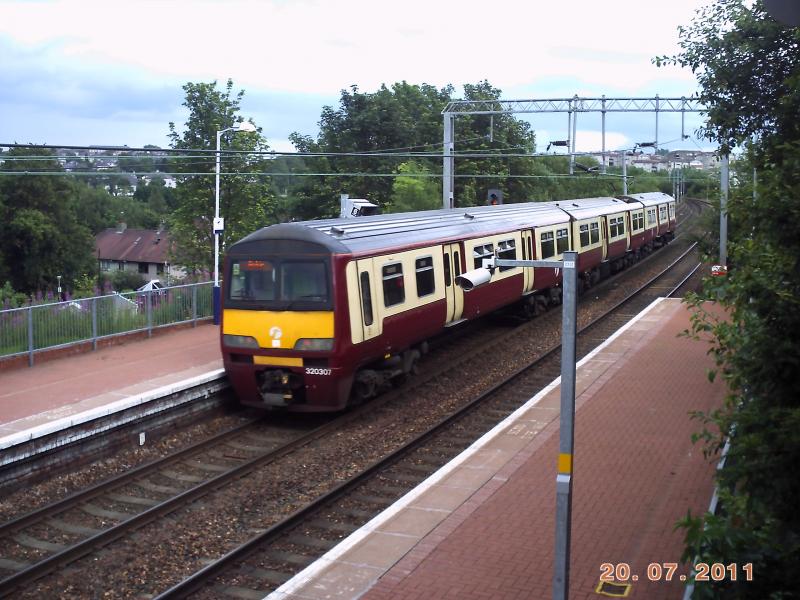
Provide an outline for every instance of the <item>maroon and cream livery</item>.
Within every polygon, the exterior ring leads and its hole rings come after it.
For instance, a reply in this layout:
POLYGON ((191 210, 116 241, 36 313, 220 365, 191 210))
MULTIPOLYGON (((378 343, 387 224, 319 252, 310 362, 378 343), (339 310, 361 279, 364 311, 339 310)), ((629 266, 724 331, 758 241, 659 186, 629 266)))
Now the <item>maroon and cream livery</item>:
POLYGON ((655 193, 617 198, 597 198, 552 202, 526 203, 280 224, 264 228, 231 245, 225 260, 221 343, 225 369, 241 401, 247 405, 302 411, 332 411, 373 396, 383 388, 413 372, 430 339, 447 328, 515 303, 530 316, 560 302, 560 275, 556 269, 499 268, 488 283, 467 295, 454 281, 459 274, 480 267, 483 259, 493 255, 508 259, 560 259, 565 250, 577 250, 583 288, 612 271, 621 268, 655 245, 668 241, 674 229, 675 200, 665 194, 655 193), (655 226, 647 226, 647 209, 654 209, 655 226), (663 224, 658 219, 662 206, 666 217, 663 224))

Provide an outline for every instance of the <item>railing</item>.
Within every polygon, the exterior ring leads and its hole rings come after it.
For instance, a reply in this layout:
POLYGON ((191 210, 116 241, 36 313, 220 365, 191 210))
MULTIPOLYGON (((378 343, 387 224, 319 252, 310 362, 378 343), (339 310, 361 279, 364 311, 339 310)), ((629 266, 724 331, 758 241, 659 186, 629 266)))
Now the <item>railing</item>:
POLYGON ((146 331, 149 338, 154 329, 180 323, 193 323, 195 327, 198 321, 212 317, 212 282, 168 287, 155 290, 118 293, 90 298, 30 306, 0 311, 0 359, 28 354, 29 365, 33 366, 35 353, 47 349, 61 348, 88 342, 96 349, 99 340, 130 333, 146 331))

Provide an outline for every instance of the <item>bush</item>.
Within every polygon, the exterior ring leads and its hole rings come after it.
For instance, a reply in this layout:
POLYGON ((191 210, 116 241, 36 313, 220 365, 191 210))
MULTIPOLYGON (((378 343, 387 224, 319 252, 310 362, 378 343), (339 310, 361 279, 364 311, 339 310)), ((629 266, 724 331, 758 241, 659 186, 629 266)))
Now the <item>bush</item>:
POLYGON ((144 285, 145 281, 143 277, 139 273, 130 271, 116 271, 111 278, 111 282, 114 290, 119 292, 132 291, 144 285))
POLYGON ((16 292, 8 281, 0 288, 0 310, 13 308, 17 308, 29 303, 29 299, 28 296, 20 292, 16 292))

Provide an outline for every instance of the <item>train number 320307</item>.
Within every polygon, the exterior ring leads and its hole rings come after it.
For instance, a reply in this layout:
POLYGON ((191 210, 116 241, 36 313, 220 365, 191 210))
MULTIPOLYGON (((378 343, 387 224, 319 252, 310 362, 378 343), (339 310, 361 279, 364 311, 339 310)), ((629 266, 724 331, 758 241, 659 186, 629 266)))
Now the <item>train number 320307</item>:
POLYGON ((329 376, 333 373, 331 368, 319 368, 309 367, 305 369, 305 375, 316 375, 329 376))

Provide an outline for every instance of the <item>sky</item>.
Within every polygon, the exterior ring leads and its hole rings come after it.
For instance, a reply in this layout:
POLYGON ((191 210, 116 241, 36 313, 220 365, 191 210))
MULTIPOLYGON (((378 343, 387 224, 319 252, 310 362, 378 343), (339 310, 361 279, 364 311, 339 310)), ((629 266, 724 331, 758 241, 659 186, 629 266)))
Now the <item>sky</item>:
MULTIPOLYGON (((531 99, 583 97, 682 97, 697 92, 696 79, 689 70, 653 66, 652 57, 679 52, 677 26, 689 24, 698 8, 709 0, 626 0, 551 2, 533 0, 453 1, 425 0, 196 0, 188 1, 0 0, 0 142, 64 145, 168 146, 169 121, 181 132, 187 116, 182 84, 233 80, 235 88, 245 90, 240 114, 261 126, 270 146, 277 151, 294 150, 288 139, 292 132, 316 137, 322 107, 338 105, 341 90, 354 85, 365 94, 403 80, 412 84, 453 85, 460 99, 464 84, 486 80, 503 91, 503 99, 531 99)), ((656 138, 655 116, 619 114, 606 116, 606 146, 611 150, 656 138)), ((701 123, 700 115, 687 115, 685 128, 691 139, 681 141, 680 116, 661 114, 658 126, 659 145, 671 149, 712 149, 692 134, 701 123)), ((526 115, 537 135, 537 150, 543 151, 550 140, 568 139, 567 115, 526 115)), ((575 142, 579 151, 600 150, 600 115, 580 115, 575 142)))

